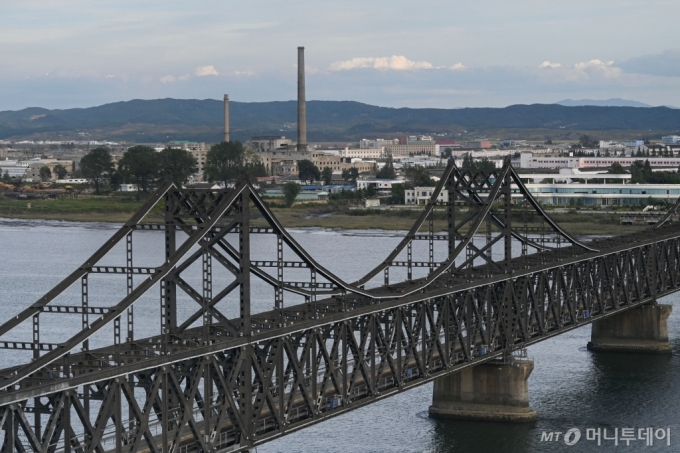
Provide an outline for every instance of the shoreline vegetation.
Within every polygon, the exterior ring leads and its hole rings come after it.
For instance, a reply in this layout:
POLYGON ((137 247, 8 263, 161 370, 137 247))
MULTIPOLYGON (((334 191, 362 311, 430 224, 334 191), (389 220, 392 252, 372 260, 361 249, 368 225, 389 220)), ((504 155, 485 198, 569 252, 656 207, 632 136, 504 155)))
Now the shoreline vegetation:
MULTIPOLYGON (((28 200, 0 198, 0 218, 54 220, 65 221, 104 223, 125 223, 143 202, 130 197, 91 197, 85 198, 33 199, 28 200)), ((314 227, 334 229, 354 229, 409 230, 422 210, 411 208, 382 210, 357 208, 349 209, 345 206, 310 204, 301 204, 286 208, 275 206, 271 208, 277 219, 287 228, 314 227)), ((615 235, 635 232, 645 228, 645 226, 620 225, 620 214, 615 211, 595 214, 579 213, 575 211, 555 213, 547 212, 568 233, 576 235, 610 234, 615 235)), ((442 232, 446 227, 445 211, 442 209, 435 212, 434 229, 442 232)), ((162 221, 162 207, 158 205, 149 212, 149 219, 162 221)), ((540 225, 538 216, 529 216, 527 220, 528 227, 540 225)), ((265 226, 266 222, 261 218, 256 217, 252 222, 253 226, 265 226)), ((524 225, 522 214, 517 213, 517 226, 521 229, 524 225)))

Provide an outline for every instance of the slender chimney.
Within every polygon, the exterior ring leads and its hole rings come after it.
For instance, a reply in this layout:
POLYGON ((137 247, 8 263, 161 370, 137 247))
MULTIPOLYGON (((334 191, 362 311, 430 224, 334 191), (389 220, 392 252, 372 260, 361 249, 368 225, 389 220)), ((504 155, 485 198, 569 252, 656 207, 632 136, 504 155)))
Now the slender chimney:
POLYGON ((225 143, 230 141, 230 136, 229 113, 229 98, 228 94, 224 94, 224 139, 225 143))
POLYGON ((298 130, 297 151, 307 151, 307 135, 306 112, 305 80, 304 47, 298 47, 298 66, 297 64, 298 72, 298 117, 297 121, 298 125, 298 130))

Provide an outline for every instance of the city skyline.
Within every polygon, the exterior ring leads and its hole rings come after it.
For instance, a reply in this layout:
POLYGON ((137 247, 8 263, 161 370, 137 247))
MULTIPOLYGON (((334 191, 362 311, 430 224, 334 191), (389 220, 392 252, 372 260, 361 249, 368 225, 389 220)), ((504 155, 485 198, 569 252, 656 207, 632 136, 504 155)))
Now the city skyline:
POLYGON ((508 3, 493 1, 475 3, 424 1, 415 6, 406 2, 375 3, 345 2, 341 5, 321 5, 303 0, 275 6, 259 1, 242 4, 201 0, 188 6, 180 2, 87 2, 75 0, 54 4, 42 0, 0 6, 0 48, 4 63, 0 76, 0 111, 29 107, 64 108, 83 107, 133 99, 179 98, 220 99, 227 92, 233 101, 254 102, 296 99, 296 46, 306 46, 307 98, 311 100, 351 100, 388 107, 501 107, 513 104, 550 103, 565 99, 629 99, 653 105, 680 105, 680 50, 675 43, 673 28, 660 23, 660 18, 679 16, 680 4, 659 0, 643 3, 602 0, 595 5, 584 1, 542 3, 531 1, 508 3))

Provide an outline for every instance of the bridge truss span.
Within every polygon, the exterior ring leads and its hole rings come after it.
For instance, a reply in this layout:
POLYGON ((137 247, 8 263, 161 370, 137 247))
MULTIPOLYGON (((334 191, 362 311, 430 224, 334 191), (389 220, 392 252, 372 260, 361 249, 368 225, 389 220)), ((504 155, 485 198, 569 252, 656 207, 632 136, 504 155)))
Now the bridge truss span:
POLYGON ((226 190, 190 190, 168 181, 151 196, 144 206, 81 266, 46 295, 0 326, 0 348, 17 355, 18 362, 0 371, 0 407, 1 451, 72 452, 140 451, 161 452, 240 451, 456 371, 495 358, 607 316, 651 301, 680 289, 680 231, 667 220, 644 232, 583 242, 563 231, 530 195, 509 164, 488 174, 465 171, 450 163, 426 208, 400 244, 384 261, 357 282, 348 283, 315 260, 282 226, 248 181, 226 190), (120 300, 105 306, 90 305, 91 295, 103 279, 118 279, 126 285, 120 300), (133 248, 133 234, 160 234, 163 239, 157 262, 150 265, 133 248), (40 326, 49 315, 63 321, 62 338, 51 341, 40 326), (272 303, 263 309, 252 292, 259 286, 269 288, 272 303), (155 291, 158 319, 138 318, 155 291), (256 256, 251 244, 266 237, 271 247, 266 256, 256 256), (450 193, 446 203, 436 203, 443 187, 450 193), (512 202, 512 193, 523 195, 522 202, 512 202))

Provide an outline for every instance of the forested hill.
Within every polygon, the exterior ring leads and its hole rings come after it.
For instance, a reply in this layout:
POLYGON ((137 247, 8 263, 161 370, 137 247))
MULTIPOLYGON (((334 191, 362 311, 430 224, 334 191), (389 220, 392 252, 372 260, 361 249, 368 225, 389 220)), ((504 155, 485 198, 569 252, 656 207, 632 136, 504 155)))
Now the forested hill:
MULTIPOLYGON (((680 129, 680 110, 663 107, 648 108, 583 106, 569 107, 553 104, 516 105, 500 108, 425 109, 380 107, 349 101, 309 101, 307 116, 310 141, 340 141, 402 133, 452 132, 471 129, 480 133, 504 130, 506 136, 517 135, 508 132, 526 130, 543 130, 547 136, 560 137, 572 131, 610 131, 614 130, 649 131, 649 135, 660 133, 678 133, 680 129)), ((56 139, 79 138, 79 133, 85 133, 87 138, 134 141, 164 141, 178 139, 196 140, 212 142, 221 139, 223 101, 205 100, 160 99, 156 100, 137 100, 113 103, 91 108, 56 110, 37 108, 0 112, 0 139, 18 139, 31 138, 56 139)), ((249 103, 231 101, 230 106, 232 137, 243 141, 254 135, 285 135, 295 139, 296 101, 249 103)))

